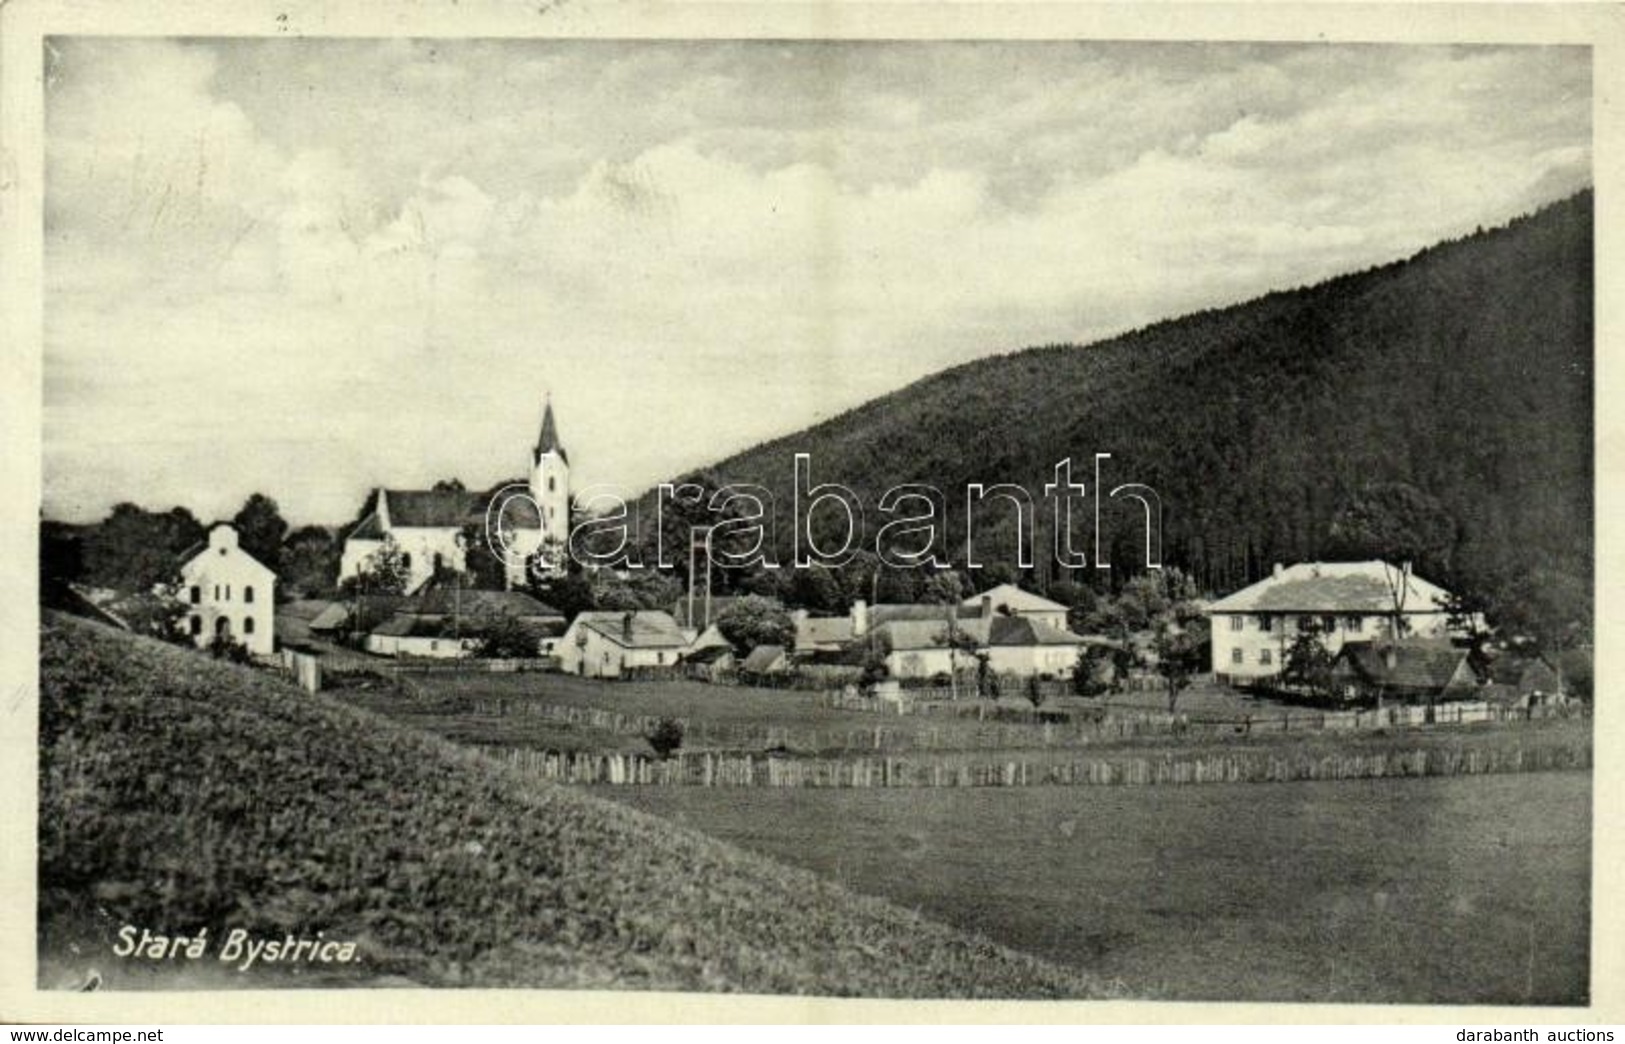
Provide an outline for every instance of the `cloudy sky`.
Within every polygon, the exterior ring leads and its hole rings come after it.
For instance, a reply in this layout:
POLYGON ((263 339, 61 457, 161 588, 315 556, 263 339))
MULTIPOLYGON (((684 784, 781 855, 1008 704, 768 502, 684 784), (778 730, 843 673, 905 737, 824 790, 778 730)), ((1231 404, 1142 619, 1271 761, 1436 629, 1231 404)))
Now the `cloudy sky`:
POLYGON ((523 472, 545 392, 551 391, 579 481, 641 486, 817 420, 952 364, 1037 343, 1089 340, 1164 317, 1382 262, 1568 194, 1591 181, 1591 68, 1587 49, 1313 45, 616 43, 581 41, 144 40, 55 37, 47 46, 45 509, 53 518, 96 519, 117 499, 227 516, 254 490, 274 495, 294 522, 347 520, 370 485, 412 486, 455 475, 474 486, 523 472))

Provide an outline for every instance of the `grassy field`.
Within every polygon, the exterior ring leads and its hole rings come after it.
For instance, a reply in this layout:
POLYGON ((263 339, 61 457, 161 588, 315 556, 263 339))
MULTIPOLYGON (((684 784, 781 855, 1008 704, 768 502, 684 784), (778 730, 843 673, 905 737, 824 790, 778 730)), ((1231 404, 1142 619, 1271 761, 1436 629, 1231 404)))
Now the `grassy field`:
POLYGON ((466 749, 256 671, 51 613, 41 631, 38 984, 49 989, 99 971, 107 988, 253 988, 288 984, 292 969, 227 974, 217 961, 137 962, 110 953, 121 925, 189 935, 206 926, 217 944, 233 926, 266 938, 316 936, 356 942, 361 963, 303 977, 310 986, 393 984, 704 990, 880 996, 1088 997, 1112 992, 1087 973, 1032 958, 821 878, 576 790, 541 784, 484 763, 466 749))
POLYGON ((1127 789, 813 791, 604 788, 601 793, 1039 955, 1134 984, 1134 991, 1179 999, 1343 1002, 1584 1003, 1588 992, 1590 773, 1545 773, 1477 778, 1127 789))

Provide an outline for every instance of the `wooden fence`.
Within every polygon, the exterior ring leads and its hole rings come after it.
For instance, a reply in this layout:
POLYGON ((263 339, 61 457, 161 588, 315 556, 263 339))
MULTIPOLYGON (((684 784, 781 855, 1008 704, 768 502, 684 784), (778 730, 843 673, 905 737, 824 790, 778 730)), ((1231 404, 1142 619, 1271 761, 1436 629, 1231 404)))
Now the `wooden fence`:
POLYGON ((1148 756, 1117 754, 1058 762, 1034 762, 1002 759, 959 763, 891 758, 800 759, 719 752, 682 753, 664 760, 642 755, 513 750, 490 752, 484 755, 539 778, 562 783, 658 786, 845 788, 911 787, 1130 786, 1451 776, 1590 768, 1592 761, 1589 741, 1524 747, 1326 753, 1245 751, 1148 756))
MULTIPOLYGON (((1565 716, 1563 708, 1508 709, 1480 703, 1437 706, 1433 720, 1426 719, 1425 708, 1396 707, 1356 712, 1258 714, 1235 719, 1202 720, 1153 712, 1035 723, 975 720, 974 707, 959 708, 972 713, 937 727, 916 723, 854 727, 824 727, 679 719, 687 746, 729 750, 870 751, 1078 748, 1127 740, 1172 737, 1200 739, 1271 732, 1336 731, 1390 727, 1416 728, 1473 723, 1519 723, 1535 718, 1565 716)), ((664 718, 591 707, 552 704, 529 698, 480 698, 462 706, 476 715, 531 717, 558 724, 584 726, 627 736, 646 737, 664 718)))

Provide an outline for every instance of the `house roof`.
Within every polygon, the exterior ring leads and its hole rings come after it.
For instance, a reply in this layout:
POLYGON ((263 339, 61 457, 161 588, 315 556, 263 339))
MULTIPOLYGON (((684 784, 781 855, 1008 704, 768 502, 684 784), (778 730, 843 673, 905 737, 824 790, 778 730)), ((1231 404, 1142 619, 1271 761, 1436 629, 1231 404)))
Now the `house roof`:
POLYGON ((592 630, 616 644, 630 648, 665 648, 686 646, 688 642, 670 613, 660 610, 640 610, 631 612, 609 611, 597 611, 583 612, 576 617, 575 624, 592 630))
POLYGON ((1469 653, 1446 642, 1413 640, 1397 642, 1350 642, 1343 645, 1333 672, 1340 677, 1355 677, 1364 682, 1390 688, 1432 691, 1461 686, 1463 682, 1457 680, 1469 653), (1394 665, 1389 666, 1390 654, 1394 665))
POLYGON ((871 626, 900 621, 930 621, 945 622, 951 613, 956 619, 973 619, 980 615, 980 606, 941 604, 899 603, 880 603, 869 608, 868 616, 871 626))
POLYGON ((314 621, 335 604, 331 600, 321 599, 293 600, 277 606, 274 614, 306 622, 314 621))
POLYGON ((732 645, 722 634, 716 625, 712 624, 699 634, 690 645, 691 652, 698 652, 702 650, 716 648, 732 650, 732 645))
POLYGON ((1517 688, 1521 695, 1535 692, 1554 693, 1559 689, 1559 678, 1557 672, 1542 659, 1536 657, 1528 662, 1518 675, 1517 688))
POLYGON ((1076 646, 1088 644, 1088 640, 1083 637, 1029 618, 996 616, 989 620, 988 644, 994 646, 1076 646))
MULTIPOLYGON (((1088 639, 1028 618, 1000 616, 962 620, 957 627, 957 632, 981 647, 1079 646, 1088 643, 1088 639)), ((875 629, 894 651, 913 651, 947 647, 948 627, 945 620, 903 620, 886 623, 875 629)))
POLYGON ((731 645, 708 645, 692 649, 682 656, 682 661, 686 663, 711 665, 733 657, 734 653, 731 645))
MULTIPOLYGON (((1298 563, 1215 602, 1206 609, 1210 613, 1287 612, 1360 613, 1394 613, 1393 585, 1400 583, 1400 567, 1374 560, 1362 562, 1320 562, 1298 563)), ((1410 573, 1403 613, 1434 613, 1442 611, 1450 595, 1440 587, 1410 573)))
POLYGON ((741 664, 741 671, 756 673, 765 673, 783 665, 786 653, 785 647, 778 645, 761 645, 752 649, 741 664))
POLYGON ((315 631, 336 630, 342 628, 349 618, 350 613, 349 608, 345 603, 335 602, 329 605, 308 622, 308 628, 315 631))
POLYGON ((1004 583, 965 599, 960 605, 967 607, 979 607, 984 599, 991 599, 994 609, 1007 608, 1013 613, 1035 612, 1067 612, 1066 606, 1025 590, 1014 584, 1004 583))
POLYGON ((807 649, 820 645, 840 645, 852 640, 852 623, 849 617, 840 617, 798 617, 795 621, 796 630, 795 645, 797 649, 807 649))
POLYGON ((451 615, 455 613, 468 616, 505 614, 521 618, 563 619, 563 613, 522 591, 500 591, 480 589, 447 589, 442 587, 426 592, 420 597, 416 611, 423 615, 451 615))

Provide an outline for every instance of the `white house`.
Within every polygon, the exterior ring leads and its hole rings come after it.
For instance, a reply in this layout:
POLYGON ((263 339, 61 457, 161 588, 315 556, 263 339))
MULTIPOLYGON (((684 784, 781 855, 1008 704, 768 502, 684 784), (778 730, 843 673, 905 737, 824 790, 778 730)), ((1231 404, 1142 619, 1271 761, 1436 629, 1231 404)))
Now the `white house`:
POLYGON ((464 529, 472 525, 483 540, 489 522, 497 522, 509 549, 507 582, 514 587, 525 582, 525 559, 550 538, 565 541, 569 535, 570 463, 558 435, 550 400, 545 405, 539 438, 531 451, 529 477, 522 489, 504 485, 485 492, 457 490, 403 490, 378 488, 370 497, 367 513, 347 539, 341 556, 340 581, 366 571, 368 561, 391 539, 401 553, 408 575, 407 593, 418 590, 442 566, 459 570, 465 569, 464 529))
POLYGON ((658 610, 590 611, 578 615, 554 648, 562 671, 587 677, 613 678, 639 668, 675 667, 691 642, 669 613, 658 610))
POLYGON ((241 643, 258 656, 274 652, 275 626, 275 573, 239 547, 238 533, 230 524, 220 523, 209 531, 207 544, 186 557, 180 569, 182 580, 181 597, 187 609, 185 628, 198 647, 206 646, 218 635, 241 643))
POLYGON ((1277 563, 1272 575, 1211 604, 1206 610, 1211 622, 1212 669, 1217 680, 1243 683, 1280 674, 1287 651, 1308 619, 1318 623, 1326 649, 1335 656, 1346 642, 1448 637, 1447 591, 1416 575, 1409 567, 1377 560, 1358 562, 1307 562, 1284 568, 1277 563))
POLYGON ((458 658, 474 655, 480 649, 482 632, 500 617, 510 618, 534 632, 538 641, 535 656, 551 655, 565 627, 565 617, 555 609, 520 591, 434 590, 419 597, 406 600, 392 615, 370 631, 365 643, 368 652, 397 657, 458 658))

